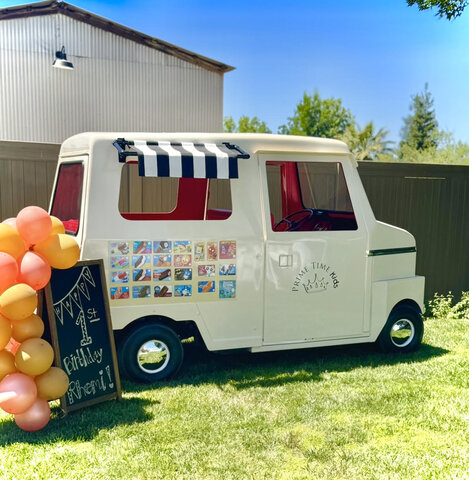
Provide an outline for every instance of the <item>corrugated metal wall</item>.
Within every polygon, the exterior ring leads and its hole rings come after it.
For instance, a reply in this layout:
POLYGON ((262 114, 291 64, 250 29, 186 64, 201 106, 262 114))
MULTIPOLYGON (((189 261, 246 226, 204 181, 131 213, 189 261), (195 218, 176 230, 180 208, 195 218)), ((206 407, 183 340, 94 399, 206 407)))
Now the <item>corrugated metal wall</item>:
POLYGON ((223 74, 209 71, 198 66, 63 15, 57 14, 0 21, 0 139, 41 142, 61 142, 71 135, 85 131, 221 131, 223 110, 223 74), (71 71, 52 68, 55 52, 63 45, 75 68, 71 71))

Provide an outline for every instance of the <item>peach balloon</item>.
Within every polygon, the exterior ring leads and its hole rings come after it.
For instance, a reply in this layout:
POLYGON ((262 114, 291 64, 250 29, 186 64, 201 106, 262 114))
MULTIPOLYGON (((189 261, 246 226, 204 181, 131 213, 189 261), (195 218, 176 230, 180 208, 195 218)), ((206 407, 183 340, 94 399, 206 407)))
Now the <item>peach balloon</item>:
POLYGON ((0 350, 0 382, 7 375, 17 372, 14 359, 14 355, 10 352, 6 350, 0 350))
POLYGON ((19 271, 18 280, 20 283, 24 283, 30 286, 35 290, 40 290, 48 284, 51 276, 51 268, 47 261, 40 255, 34 252, 28 251, 23 256, 18 262, 19 266, 19 271))
POLYGON ((50 422, 51 412, 50 407, 47 401, 42 399, 38 398, 26 412, 20 414, 16 414, 14 418, 16 424, 21 429, 28 432, 32 432, 40 430, 46 426, 50 422))
POLYGON ((16 366, 19 371, 32 376, 40 375, 48 370, 51 366, 54 358, 54 354, 52 346, 45 340, 41 338, 32 338, 22 342, 15 355, 15 362, 16 366))
POLYGON ((0 225, 0 252, 8 253, 9 254, 16 259, 17 259, 23 255, 26 249, 24 241, 16 230, 12 226, 2 223, 0 225))
POLYGON ((12 337, 7 345, 6 344, 5 350, 6 350, 10 352, 14 355, 15 355, 20 345, 20 343, 18 342, 12 337))
POLYGON ((60 398, 67 392, 69 385, 69 379, 65 371, 57 367, 52 367, 44 373, 36 377, 35 376, 35 381, 38 393, 38 397, 48 400, 54 400, 60 398))
POLYGON ((29 376, 22 373, 13 373, 6 376, 0 383, 0 408, 11 414, 19 414, 24 412, 30 408, 37 398, 37 388, 33 379, 29 376))
POLYGON ((19 269, 16 259, 8 253, 0 252, 0 294, 9 287, 16 283, 17 278, 19 269))
POLYGON ((0 313, 12 321, 22 320, 33 314, 37 307, 38 301, 36 292, 31 286, 21 283, 10 287, 0 295, 0 313))
POLYGON ((43 242, 34 246, 33 250, 43 256, 49 263, 51 267, 58 269, 68 269, 75 265, 79 259, 80 253, 79 247, 76 241, 72 236, 64 234, 56 234, 50 236, 43 242))
POLYGON ((9 342, 12 335, 12 327, 11 323, 7 318, 0 314, 0 350, 2 350, 9 342))
POLYGON ((1 223, 6 224, 12 226, 16 231, 16 218, 12 217, 10 217, 1 222, 1 223))
POLYGON ((51 215, 50 217, 52 222, 52 226, 51 235, 54 234, 65 234, 65 228, 61 220, 56 217, 51 215))
POLYGON ((33 338, 38 338, 42 336, 44 332, 44 324, 41 318, 38 315, 34 314, 25 319, 16 321, 12 323, 12 337, 18 342, 22 342, 28 339, 33 338))
POLYGON ((52 228, 52 222, 48 213, 40 207, 34 206, 29 206, 22 209, 18 214, 16 218, 16 227, 18 232, 26 242, 33 245, 43 241, 50 235, 52 228))

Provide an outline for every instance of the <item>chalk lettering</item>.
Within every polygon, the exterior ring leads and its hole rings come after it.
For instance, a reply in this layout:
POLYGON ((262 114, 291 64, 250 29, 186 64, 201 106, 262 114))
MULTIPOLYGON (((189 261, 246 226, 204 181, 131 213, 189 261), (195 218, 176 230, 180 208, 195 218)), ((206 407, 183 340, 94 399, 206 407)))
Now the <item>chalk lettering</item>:
POLYGON ((108 364, 105 368, 108 376, 109 378, 109 387, 112 389, 114 386, 114 382, 112 380, 111 374, 110 367, 108 364))
POLYGON ((76 401, 82 400, 83 398, 91 395, 95 396, 97 392, 105 392, 107 389, 104 379, 103 374, 103 370, 99 370, 99 377, 91 380, 83 384, 78 380, 70 381, 69 388, 67 394, 68 404, 71 405, 76 401))
POLYGON ((80 325, 82 333, 82 338, 80 341, 80 345, 83 346, 89 345, 92 343, 92 339, 88 334, 87 328, 86 321, 83 311, 80 311, 78 318, 76 320, 76 325, 80 325))
POLYGON ((72 374, 71 373, 87 366, 95 363, 100 364, 102 361, 103 353, 103 349, 101 348, 97 350, 91 350, 88 346, 86 349, 82 348, 76 349, 75 352, 62 358, 64 368, 68 375, 72 374))
POLYGON ((97 316, 98 311, 94 308, 88 308, 87 313, 87 317, 90 322, 91 323, 95 322, 100 321, 100 318, 98 317, 97 316))

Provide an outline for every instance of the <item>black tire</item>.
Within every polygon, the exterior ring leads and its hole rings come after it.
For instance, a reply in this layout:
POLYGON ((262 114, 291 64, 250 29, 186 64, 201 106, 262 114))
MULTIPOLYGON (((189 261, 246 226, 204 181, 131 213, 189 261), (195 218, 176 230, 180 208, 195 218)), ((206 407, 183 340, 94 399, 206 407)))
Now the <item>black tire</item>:
POLYGON ((377 344, 380 350, 384 352, 396 352, 407 353, 415 350, 420 346, 422 339, 424 330, 423 321, 420 312, 408 306, 403 306, 393 309, 388 319, 377 340, 377 344))
POLYGON ((129 379, 137 382, 150 383, 166 379, 177 372, 181 365, 183 360, 183 350, 182 345, 178 336, 172 329, 163 325, 153 324, 146 324, 138 327, 131 331, 120 343, 120 347, 118 351, 119 364, 122 370, 122 374, 129 379))

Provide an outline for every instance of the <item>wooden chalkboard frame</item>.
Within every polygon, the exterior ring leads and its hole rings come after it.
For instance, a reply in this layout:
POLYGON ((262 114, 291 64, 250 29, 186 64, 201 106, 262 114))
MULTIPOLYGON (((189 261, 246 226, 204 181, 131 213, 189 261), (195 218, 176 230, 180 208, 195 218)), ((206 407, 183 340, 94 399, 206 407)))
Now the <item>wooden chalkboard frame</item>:
MULTIPOLYGON (((60 402, 61 408, 65 414, 72 411, 88 407, 92 405, 114 399, 121 400, 122 396, 121 387, 115 343, 114 338, 111 320, 110 308, 107 293, 106 279, 104 269, 104 264, 102 259, 94 260, 80 261, 72 268, 83 267, 93 265, 98 265, 102 290, 102 296, 106 317, 106 325, 109 337, 109 343, 111 350, 112 363, 115 376, 115 391, 111 393, 78 403, 75 405, 67 405, 66 396, 60 397, 60 402)), ((44 309, 44 299, 40 299, 38 311, 42 310, 42 314, 47 313, 50 337, 55 356, 54 365, 63 369, 59 338, 57 329, 55 312, 53 307, 54 303, 53 299, 51 283, 49 283, 44 290, 45 305, 44 309)), ((53 282, 53 275, 50 281, 53 282)))

